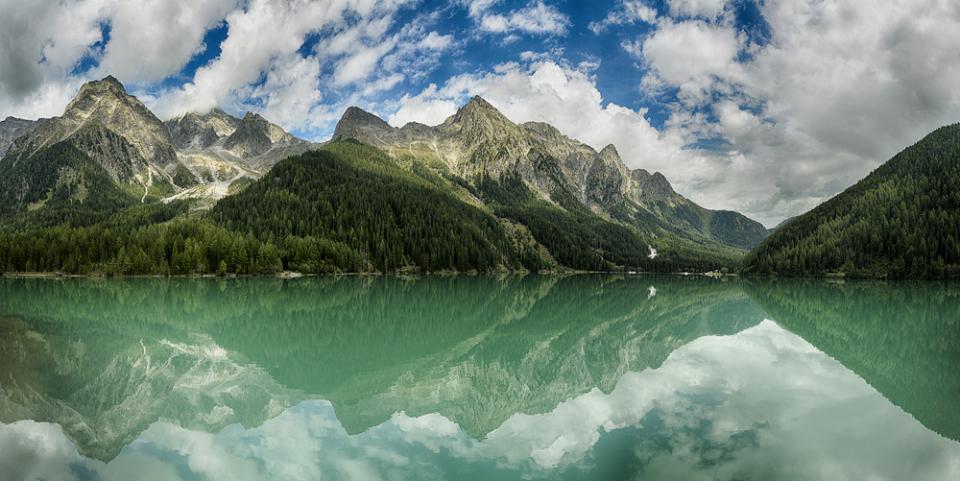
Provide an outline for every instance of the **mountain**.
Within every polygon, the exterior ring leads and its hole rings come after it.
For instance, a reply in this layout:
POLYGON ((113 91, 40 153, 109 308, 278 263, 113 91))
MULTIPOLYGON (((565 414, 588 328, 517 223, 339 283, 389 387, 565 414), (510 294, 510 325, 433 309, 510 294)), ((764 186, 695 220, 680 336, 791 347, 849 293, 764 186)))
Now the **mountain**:
POLYGON ((1 159, 13 142, 17 138, 32 131, 39 122, 12 117, 8 117, 0 122, 0 157, 1 159))
POLYGON ((206 113, 199 113, 191 112, 165 122, 167 128, 176 147, 181 150, 198 149, 204 149, 210 147, 220 140, 229 137, 240 125, 240 120, 219 109, 214 109, 206 113))
POLYGON ((809 212, 779 227, 770 237, 755 248, 745 260, 743 269, 746 273, 768 275, 818 275, 835 274, 855 276, 905 278, 960 278, 960 124, 954 124, 937 130, 895 156, 855 185, 809 212))
POLYGON ((258 114, 247 112, 233 133, 225 139, 224 147, 239 156, 247 158, 261 156, 276 146, 284 146, 294 144, 305 144, 306 142, 297 139, 279 127, 269 122, 258 114))
MULTIPOLYGON (((32 178, 35 173, 51 167, 47 156, 45 167, 31 167, 32 158, 60 143, 68 143, 95 164, 103 168, 119 189, 138 197, 142 203, 160 200, 199 199, 196 208, 209 208, 216 201, 261 176, 280 159, 306 151, 313 145, 295 137, 256 114, 247 114, 242 120, 217 109, 204 113, 189 113, 163 123, 115 78, 109 77, 84 84, 60 117, 32 121, 10 118, 0 122, 0 171, 14 177, 5 179, 7 195, 20 198, 43 196, 54 187, 49 178, 32 178)), ((49 204, 30 201, 29 210, 19 200, 0 212, 0 217, 46 208, 49 204)), ((78 197, 74 196, 74 208, 83 209, 78 197)), ((92 183, 73 179, 70 183, 79 185, 92 183)), ((100 191, 90 191, 95 197, 100 191)))
MULTIPOLYGON (((211 212, 211 219, 233 230, 253 234, 260 238, 284 238, 290 236, 307 239, 320 239, 335 258, 333 267, 357 271, 379 270, 383 272, 414 268, 432 271, 452 269, 490 271, 501 267, 520 268, 503 227, 493 218, 475 206, 465 203, 422 178, 403 170, 377 149, 354 142, 334 142, 317 151, 281 161, 262 179, 241 192, 220 201, 211 212)), ((312 264, 297 266, 302 271, 324 271, 326 267, 312 264)))
POLYGON ((263 175, 278 161, 289 156, 303 153, 312 147, 311 143, 297 138, 257 114, 247 113, 241 120, 217 109, 203 114, 189 113, 165 122, 178 148, 179 160, 201 181, 198 185, 180 192, 169 199, 199 199, 201 207, 212 207, 213 203, 263 175))
MULTIPOLYGON (((32 157, 57 144, 67 142, 104 169, 119 186, 132 192, 139 189, 144 200, 149 196, 157 198, 178 188, 196 183, 196 179, 178 162, 176 150, 166 126, 136 98, 128 94, 122 84, 109 76, 101 80, 89 82, 83 85, 76 96, 67 106, 62 116, 38 121, 32 130, 14 140, 2 161, 4 170, 16 169, 19 164, 31 162, 32 157)), ((35 184, 34 179, 26 178, 22 182, 35 184)), ((31 169, 21 169, 26 174, 31 169)))
POLYGON ((734 212, 704 209, 675 192, 663 174, 628 169, 614 146, 610 145, 598 152, 589 146, 565 136, 553 126, 539 121, 516 125, 481 97, 474 97, 454 115, 438 126, 411 123, 396 129, 375 115, 355 107, 348 108, 336 128, 333 139, 351 138, 380 148, 402 163, 417 163, 447 176, 454 176, 477 188, 487 180, 500 184, 515 176, 539 200, 567 211, 585 210, 605 220, 628 226, 656 238, 669 235, 700 246, 713 244, 743 249, 751 247, 767 236, 762 225, 734 212))
POLYGON ((186 114, 163 123, 111 76, 83 85, 60 117, 41 120, 14 140, 0 164, 1 224, 0 266, 8 270, 52 270, 76 273, 272 273, 284 269, 309 272, 368 271, 638 270, 664 272, 711 270, 736 267, 746 248, 767 232, 738 213, 704 209, 675 192, 663 174, 628 169, 612 145, 597 151, 544 123, 515 124, 480 97, 474 98, 438 127, 411 123, 399 129, 358 108, 349 108, 338 124, 333 141, 321 147, 297 138, 257 114, 248 113, 241 119, 219 110, 186 114), (106 240, 127 249, 100 249, 106 240))
POLYGON ((72 139, 79 133, 90 132, 91 128, 104 128, 122 137, 125 143, 132 147, 132 151, 112 151, 99 152, 91 148, 81 149, 95 160, 100 160, 111 154, 117 154, 117 163, 131 165, 137 173, 146 169, 149 163, 164 168, 176 164, 176 152, 167 128, 150 110, 134 97, 128 94, 122 84, 113 77, 109 76, 102 80, 90 82, 82 86, 77 95, 67 106, 62 116, 41 121, 32 132, 15 140, 6 155, 22 159, 56 143, 72 139))

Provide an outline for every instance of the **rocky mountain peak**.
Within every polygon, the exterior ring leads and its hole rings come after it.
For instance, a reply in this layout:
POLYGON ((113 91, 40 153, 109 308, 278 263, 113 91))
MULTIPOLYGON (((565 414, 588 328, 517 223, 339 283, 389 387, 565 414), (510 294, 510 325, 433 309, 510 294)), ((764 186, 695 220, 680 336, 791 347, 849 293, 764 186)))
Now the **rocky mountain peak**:
POLYGON ((631 179, 633 184, 633 188, 641 197, 656 200, 667 200, 677 195, 669 181, 659 172, 650 173, 642 168, 631 171, 631 179))
POLYGON ((508 124, 515 126, 511 121, 492 105, 480 96, 474 96, 463 106, 458 111, 453 117, 454 122, 469 123, 481 123, 508 124))
POLYGON ((613 159, 622 160, 616 148, 613 144, 608 144, 599 152, 599 156, 606 159, 613 159))
POLYGON ((180 149, 202 149, 210 146, 232 134, 238 127, 241 121, 219 109, 215 108, 205 113, 189 112, 180 117, 169 120, 165 123, 173 139, 174 144, 180 149))
POLYGON ((441 128, 448 133, 458 137, 467 145, 476 145, 487 142, 493 142, 504 145, 519 146, 518 152, 525 149, 521 146, 528 144, 529 134, 510 120, 484 99, 475 95, 469 102, 458 110, 456 114, 445 121, 441 128))
POLYGON ((338 123, 338 128, 342 124, 353 124, 366 125, 387 128, 391 128, 388 123, 376 115, 356 106, 350 106, 344 113, 341 119, 338 123))
POLYGON ((240 157, 255 157, 265 153, 278 144, 288 145, 297 144, 305 144, 306 142, 296 138, 285 131, 280 127, 268 121, 257 113, 246 112, 233 133, 229 135, 224 142, 224 147, 240 157))
MULTIPOLYGON (((147 162, 162 166, 172 165, 177 159, 170 135, 165 125, 140 101, 127 93, 122 84, 114 77, 108 76, 100 80, 88 82, 82 86, 74 99, 69 103, 61 117, 56 117, 43 122, 31 133, 18 139, 10 149, 20 156, 27 156, 61 141, 70 139, 90 125, 98 124, 123 138, 134 150, 140 159, 124 159, 124 163, 139 165, 147 162)), ((96 152, 85 152, 92 155, 96 152)))
POLYGON ((379 146, 383 146, 398 137, 393 127, 376 115, 355 106, 351 106, 344 113, 336 127, 333 136, 333 140, 344 139, 353 139, 379 146))

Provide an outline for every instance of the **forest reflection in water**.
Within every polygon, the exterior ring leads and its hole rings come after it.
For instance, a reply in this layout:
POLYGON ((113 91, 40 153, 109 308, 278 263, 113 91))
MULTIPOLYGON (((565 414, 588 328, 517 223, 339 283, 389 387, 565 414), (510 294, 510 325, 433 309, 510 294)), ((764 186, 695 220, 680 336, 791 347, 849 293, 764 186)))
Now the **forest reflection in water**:
POLYGON ((955 479, 960 470, 957 420, 960 289, 951 284, 722 281, 676 277, 514 277, 250 279, 0 280, 0 427, 0 470, 20 479, 125 479, 145 469, 156 479, 650 479, 955 479))

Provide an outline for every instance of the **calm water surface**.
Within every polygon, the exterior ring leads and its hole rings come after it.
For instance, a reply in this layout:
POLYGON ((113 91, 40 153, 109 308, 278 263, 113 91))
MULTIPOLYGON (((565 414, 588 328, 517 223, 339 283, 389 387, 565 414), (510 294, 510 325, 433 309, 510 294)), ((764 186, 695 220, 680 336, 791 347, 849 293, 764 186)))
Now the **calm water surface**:
POLYGON ((722 281, 671 277, 511 277, 182 280, 88 280, 0 279, 0 480, 502 480, 518 479, 621 480, 959 480, 960 471, 960 285, 928 283, 722 281))

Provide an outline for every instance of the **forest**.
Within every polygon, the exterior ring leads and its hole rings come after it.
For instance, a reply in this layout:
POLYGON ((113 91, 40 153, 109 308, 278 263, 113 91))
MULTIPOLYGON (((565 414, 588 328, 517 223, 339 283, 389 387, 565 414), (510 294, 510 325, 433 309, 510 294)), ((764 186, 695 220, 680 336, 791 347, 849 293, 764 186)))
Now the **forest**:
POLYGON ((743 271, 747 274, 793 276, 840 275, 854 277, 960 279, 960 146, 960 123, 939 129, 900 153, 855 185, 806 214, 789 221, 751 252, 744 261, 743 271))
MULTIPOLYGON (((305 273, 363 272, 480 272, 567 269, 589 271, 701 272, 737 268, 737 254, 686 239, 666 229, 644 231, 599 217, 563 192, 555 192, 549 202, 537 196, 516 173, 493 178, 484 174, 470 181, 426 168, 404 169, 382 151, 349 139, 281 161, 259 180, 222 199, 210 211, 195 211, 189 201, 141 203, 133 183, 118 182, 99 164, 68 143, 59 143, 26 159, 5 158, 0 164, 0 268, 5 272, 51 272, 112 275, 273 274, 284 270, 305 273)), ((808 213, 789 221, 747 255, 740 269, 743 275, 886 277, 891 278, 960 278, 960 124, 941 128, 894 157, 856 185, 808 213)))

